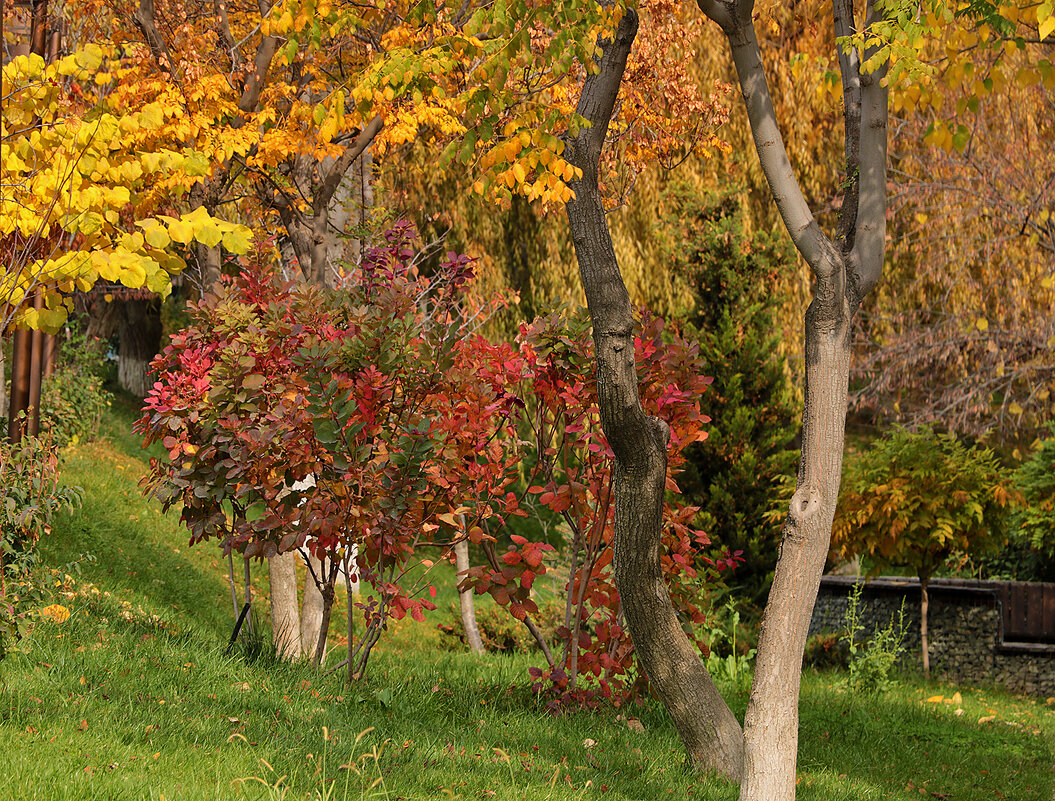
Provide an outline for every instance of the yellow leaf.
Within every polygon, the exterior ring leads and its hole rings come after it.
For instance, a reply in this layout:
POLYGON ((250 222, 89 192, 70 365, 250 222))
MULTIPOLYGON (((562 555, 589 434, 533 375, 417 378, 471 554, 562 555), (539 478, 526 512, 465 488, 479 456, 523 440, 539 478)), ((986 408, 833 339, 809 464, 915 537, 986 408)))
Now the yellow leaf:
POLYGON ((59 333, 65 324, 67 317, 67 310, 64 305, 54 309, 46 309, 38 311, 37 322, 37 328, 44 333, 53 335, 59 333))
POLYGON ((60 624, 69 619, 70 615, 70 610, 62 605, 54 604, 40 609, 40 615, 53 623, 60 624))
POLYGON ((152 247, 159 249, 165 249, 170 243, 170 239, 169 234, 163 226, 156 220, 152 219, 138 221, 136 224, 143 229, 143 233, 146 243, 152 247))
POLYGON ((237 226, 235 230, 229 231, 225 231, 222 236, 223 247, 229 252, 235 254, 243 254, 249 251, 252 238, 252 231, 248 227, 242 226, 237 226))
POLYGON ((176 220, 168 226, 168 234, 172 241, 186 245, 190 244, 194 237, 194 229, 193 225, 182 220, 176 220))
POLYGON ((77 64, 84 69, 91 71, 97 70, 101 65, 104 54, 101 48, 98 45, 90 44, 75 54, 75 59, 77 64))
POLYGON ((1039 37, 1042 41, 1055 30, 1055 15, 1051 15, 1046 19, 1039 23, 1038 30, 1039 37))
POLYGON ((944 699, 944 695, 936 695, 928 698, 926 701, 928 703, 941 703, 944 699))
POLYGON ((988 322, 986 318, 982 317, 977 319, 975 324, 977 329, 983 332, 987 330, 989 326, 988 322))
POLYGON ((222 235, 216 224, 205 224, 196 230, 194 234, 195 239, 207 247, 216 247, 222 240, 222 235))
POLYGON ((1012 402, 1007 406, 1009 414, 1017 415, 1021 415, 1024 411, 1022 407, 1016 402, 1012 402))
POLYGON ((163 123, 163 110, 160 104, 153 103, 146 106, 139 115, 138 122, 141 127, 151 130, 160 128, 163 123))

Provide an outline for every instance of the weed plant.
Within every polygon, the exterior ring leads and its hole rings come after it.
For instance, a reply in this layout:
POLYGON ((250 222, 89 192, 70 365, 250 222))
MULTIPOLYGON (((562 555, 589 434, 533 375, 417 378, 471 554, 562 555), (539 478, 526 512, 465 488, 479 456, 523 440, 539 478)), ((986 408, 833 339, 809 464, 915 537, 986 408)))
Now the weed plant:
POLYGON ((864 582, 858 581, 850 592, 844 620, 846 629, 843 639, 847 646, 849 657, 848 687, 854 692, 875 693, 889 691, 896 683, 891 674, 896 663, 904 651, 904 599, 896 617, 892 616, 886 626, 875 630, 869 638, 862 638, 865 627, 861 620, 861 598, 864 582))

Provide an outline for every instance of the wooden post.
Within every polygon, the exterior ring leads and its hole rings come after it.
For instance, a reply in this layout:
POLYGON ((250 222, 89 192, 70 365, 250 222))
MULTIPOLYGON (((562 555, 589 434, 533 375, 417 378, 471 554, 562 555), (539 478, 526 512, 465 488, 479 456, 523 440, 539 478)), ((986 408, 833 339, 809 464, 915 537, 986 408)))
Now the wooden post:
MULTIPOLYGON (((45 353, 47 339, 43 332, 19 330, 14 332, 12 344, 12 375, 9 412, 8 437, 12 442, 18 442, 25 434, 34 435, 39 433, 39 411, 42 377, 47 359, 45 353), (26 412, 26 419, 19 420, 19 412, 26 412)), ((32 11, 30 35, 30 51, 52 61, 57 55, 60 44, 60 33, 49 31, 48 10, 48 0, 35 0, 32 4, 32 11)), ((43 295, 38 291, 34 298, 34 306, 38 309, 43 309, 43 295)))

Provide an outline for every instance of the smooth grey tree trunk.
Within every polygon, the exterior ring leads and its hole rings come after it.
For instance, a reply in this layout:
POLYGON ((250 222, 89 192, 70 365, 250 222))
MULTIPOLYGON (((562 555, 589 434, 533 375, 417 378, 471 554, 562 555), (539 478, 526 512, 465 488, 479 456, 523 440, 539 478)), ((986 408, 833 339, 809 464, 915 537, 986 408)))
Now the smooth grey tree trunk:
POLYGON ((293 661, 301 656, 301 645, 298 591, 296 568, 297 554, 292 551, 282 554, 275 554, 268 559, 273 642, 278 656, 284 660, 293 661))
MULTIPOLYGON (((474 602, 474 594, 472 590, 459 591, 459 600, 461 619, 467 643, 472 653, 481 654, 485 651, 477 623, 474 602)), ((460 576, 465 574, 470 568, 469 560, 468 539, 462 539, 455 544, 456 573, 460 576)))

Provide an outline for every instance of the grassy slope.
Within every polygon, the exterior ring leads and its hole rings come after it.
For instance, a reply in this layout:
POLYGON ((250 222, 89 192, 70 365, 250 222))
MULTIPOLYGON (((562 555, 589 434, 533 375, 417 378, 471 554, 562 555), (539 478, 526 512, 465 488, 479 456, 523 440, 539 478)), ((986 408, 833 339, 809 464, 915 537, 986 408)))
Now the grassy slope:
MULTIPOLYGON (((218 553, 209 545, 189 548, 176 519, 141 498, 136 482, 144 470, 143 455, 127 431, 129 414, 118 409, 108 421, 108 442, 79 447, 68 456, 65 477, 87 489, 86 507, 57 526, 44 550, 49 563, 64 564, 86 550, 98 558, 83 577, 99 589, 67 601, 75 615, 61 627, 45 623, 36 630, 30 651, 0 663, 4 683, 0 714, 0 799, 214 799, 283 797, 275 782, 294 788, 287 798, 432 798, 569 799, 602 794, 611 799, 734 799, 735 789, 685 773, 680 746, 663 713, 653 704, 633 710, 646 729, 636 734, 609 714, 546 715, 523 688, 529 657, 475 656, 441 650, 433 624, 398 623, 371 665, 370 679, 351 687, 303 668, 223 653, 231 622, 231 602, 218 553)), ((963 705, 925 703, 925 697, 954 690, 908 683, 892 695, 857 699, 841 689, 839 677, 807 675, 803 688, 800 799, 1051 799, 1050 738, 1055 731, 1055 711, 1041 703, 963 688, 963 705)), ((439 610, 445 610, 454 593, 442 586, 439 610)), ((740 715, 746 700, 732 699, 740 715)))

